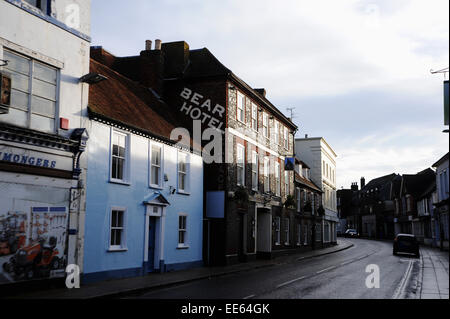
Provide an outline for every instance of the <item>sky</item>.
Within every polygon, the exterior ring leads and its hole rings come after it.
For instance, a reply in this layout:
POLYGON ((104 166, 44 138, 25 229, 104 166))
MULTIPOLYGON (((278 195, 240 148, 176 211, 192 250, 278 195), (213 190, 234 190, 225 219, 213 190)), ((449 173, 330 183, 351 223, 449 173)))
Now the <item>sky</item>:
POLYGON ((449 135, 441 132, 449 127, 443 125, 443 74, 431 74, 430 69, 438 70, 449 66, 449 0, 314 0, 131 0, 92 0, 92 45, 100 45, 117 56, 137 55, 145 46, 145 40, 186 41, 192 49, 207 48, 227 67, 252 87, 265 87, 267 98, 285 114, 289 116, 288 108, 294 108, 294 122, 300 127, 296 137, 324 137, 337 154, 337 188, 349 188, 352 182, 359 182, 364 175, 367 182, 374 178, 393 173, 413 174, 430 167, 449 151, 449 135))

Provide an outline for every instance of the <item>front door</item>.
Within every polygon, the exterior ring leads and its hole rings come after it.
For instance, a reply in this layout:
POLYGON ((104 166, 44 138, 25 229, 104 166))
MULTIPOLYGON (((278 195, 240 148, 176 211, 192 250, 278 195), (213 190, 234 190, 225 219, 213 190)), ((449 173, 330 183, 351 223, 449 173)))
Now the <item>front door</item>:
POLYGON ((155 246, 155 234, 156 218, 154 217, 149 217, 149 232, 148 253, 148 272, 153 272, 154 270, 154 266, 155 246))

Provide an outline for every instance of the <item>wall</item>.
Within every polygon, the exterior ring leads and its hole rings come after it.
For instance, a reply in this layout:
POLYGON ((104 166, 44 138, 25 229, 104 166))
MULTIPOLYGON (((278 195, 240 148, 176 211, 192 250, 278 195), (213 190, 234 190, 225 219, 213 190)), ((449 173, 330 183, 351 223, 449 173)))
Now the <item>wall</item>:
MULTIPOLYGON (((86 228, 84 274, 117 270, 121 270, 124 275, 138 274, 143 265, 144 257, 145 215, 146 211, 143 203, 146 197, 154 193, 155 189, 149 188, 149 139, 144 137, 131 134, 131 140, 130 185, 115 184, 109 182, 109 165, 104 165, 110 162, 110 141, 111 127, 92 120, 90 131, 92 132, 89 147, 89 156, 86 228), (108 252, 109 239, 110 209, 114 206, 127 208, 127 229, 126 240, 128 250, 123 252, 108 252)), ((177 150, 170 146, 164 145, 163 169, 169 180, 164 183, 161 192, 170 203, 166 210, 164 248, 164 261, 166 265, 172 265, 177 268, 182 263, 198 262, 202 260, 203 174, 201 157, 191 154, 191 168, 190 175, 191 195, 169 194, 169 186, 177 187, 177 150), (177 249, 178 237, 178 213, 188 213, 188 241, 190 245, 189 249, 177 249)), ((154 261, 157 266, 159 261, 154 261)))

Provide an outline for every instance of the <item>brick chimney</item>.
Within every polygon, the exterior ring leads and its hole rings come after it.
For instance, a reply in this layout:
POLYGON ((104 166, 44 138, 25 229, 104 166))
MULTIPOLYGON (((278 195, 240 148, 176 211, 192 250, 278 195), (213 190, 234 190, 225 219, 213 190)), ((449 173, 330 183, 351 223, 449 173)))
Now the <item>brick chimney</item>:
POLYGON ((143 85, 151 88, 155 90, 158 94, 162 94, 163 84, 164 62, 164 55, 162 51, 156 49, 158 45, 158 41, 161 42, 160 40, 155 40, 155 50, 151 50, 151 41, 147 39, 146 44, 146 50, 141 51, 139 61, 139 82, 143 85))
POLYGON ((164 74, 166 78, 177 77, 182 76, 188 64, 189 58, 189 45, 183 41, 176 42, 162 43, 161 50, 164 55, 164 74))
POLYGON ((364 188, 366 184, 365 183, 365 179, 363 176, 361 179, 361 189, 363 189, 364 188))
POLYGON ((263 88, 255 88, 254 90, 260 95, 264 97, 266 97, 266 90, 263 88))
POLYGON ((352 182, 351 189, 353 191, 358 191, 358 184, 359 183, 355 182, 353 184, 352 182))

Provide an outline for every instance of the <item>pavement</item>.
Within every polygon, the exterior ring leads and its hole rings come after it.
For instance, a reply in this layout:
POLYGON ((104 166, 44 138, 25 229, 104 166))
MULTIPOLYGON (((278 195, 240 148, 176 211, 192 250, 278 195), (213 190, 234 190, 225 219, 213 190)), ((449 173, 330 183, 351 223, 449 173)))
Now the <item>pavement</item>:
MULTIPOLYGON (((173 272, 163 273, 156 273, 141 277, 135 277, 123 279, 105 281, 83 285, 77 289, 72 289, 62 288, 25 293, 6 297, 13 299, 82 299, 105 298, 117 298, 134 294, 139 294, 156 289, 162 288, 214 277, 218 277, 230 274, 248 271, 255 269, 273 266, 298 260, 308 259, 335 253, 353 247, 353 243, 342 239, 338 239, 338 245, 318 250, 310 251, 299 253, 282 255, 270 260, 258 260, 226 266, 216 267, 201 267, 173 272)), ((447 269, 447 279, 448 277, 448 267, 447 269)))
POLYGON ((417 295, 417 299, 449 299, 449 252, 440 251, 439 249, 422 246, 421 249, 421 273, 419 279, 419 287, 417 295))

